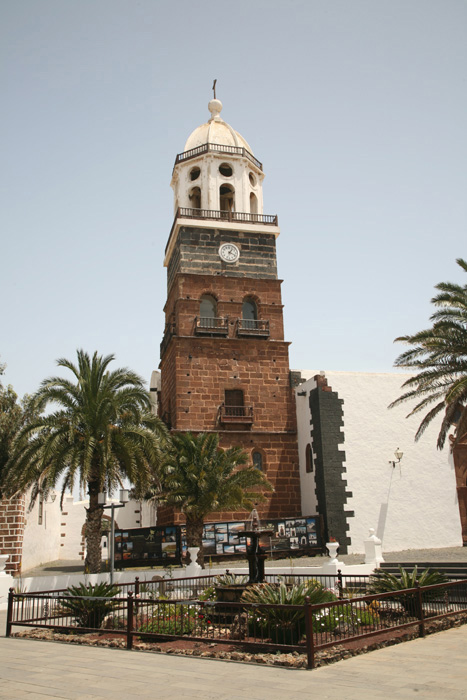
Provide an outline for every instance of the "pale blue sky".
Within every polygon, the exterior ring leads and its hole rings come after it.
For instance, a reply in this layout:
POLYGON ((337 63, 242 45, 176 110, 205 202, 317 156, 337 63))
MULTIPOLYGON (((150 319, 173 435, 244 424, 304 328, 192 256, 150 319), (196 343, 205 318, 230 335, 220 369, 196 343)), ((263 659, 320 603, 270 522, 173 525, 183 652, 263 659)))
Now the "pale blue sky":
POLYGON ((390 371, 400 348, 392 343, 396 335, 414 332, 427 325, 433 288, 441 280, 466 281, 454 259, 467 256, 467 3, 463 0, 240 0, 234 3, 143 0, 3 0, 0 5, 1 94, 3 103, 0 120, 1 322, 0 359, 8 365, 5 379, 20 394, 36 390, 41 380, 55 372, 56 357, 74 358, 76 348, 116 354, 118 366, 130 366, 147 379, 158 365, 166 286, 163 253, 172 222, 173 200, 169 184, 174 160, 192 129, 207 120, 212 80, 217 77, 224 118, 245 137, 265 167, 264 211, 279 216, 278 265, 282 280, 286 335, 293 369, 315 367, 331 370, 390 371))

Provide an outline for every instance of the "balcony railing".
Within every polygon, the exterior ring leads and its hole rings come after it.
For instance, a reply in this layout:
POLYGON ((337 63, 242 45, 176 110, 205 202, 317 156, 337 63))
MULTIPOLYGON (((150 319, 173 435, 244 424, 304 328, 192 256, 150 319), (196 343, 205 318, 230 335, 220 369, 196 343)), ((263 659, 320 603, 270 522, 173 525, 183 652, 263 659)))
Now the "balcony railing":
POLYGON ((226 336, 228 333, 228 318, 224 317, 216 317, 212 318, 200 317, 195 317, 194 324, 195 334, 200 335, 219 335, 226 336))
POLYGON ((253 423, 253 406, 227 406, 223 403, 219 408, 219 421, 222 423, 234 423, 249 424, 253 423))
POLYGON ((269 320, 237 319, 237 335, 240 336, 265 337, 269 337, 269 320))
POLYGON ((251 161, 253 164, 261 170, 263 169, 262 163, 257 159, 246 149, 242 147, 237 147, 219 144, 207 143, 179 154, 176 156, 175 165, 188 160, 199 156, 209 152, 244 157, 251 161))
POLYGON ((268 225, 277 225, 278 219, 277 215, 256 214, 245 212, 230 211, 180 207, 178 210, 178 216, 184 218, 192 218, 209 220, 209 219, 233 222, 254 223, 258 223, 268 225))

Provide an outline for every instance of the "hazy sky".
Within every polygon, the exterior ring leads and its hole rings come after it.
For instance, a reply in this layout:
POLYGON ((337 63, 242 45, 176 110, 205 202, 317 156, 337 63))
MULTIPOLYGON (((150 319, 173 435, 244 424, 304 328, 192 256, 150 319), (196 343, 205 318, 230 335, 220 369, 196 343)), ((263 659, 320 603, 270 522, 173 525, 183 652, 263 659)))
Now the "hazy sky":
POLYGON ((36 390, 41 380, 55 372, 56 357, 75 358, 76 348, 116 354, 118 366, 129 366, 148 379, 158 365, 166 287, 163 253, 173 219, 173 196, 169 184, 174 160, 192 130, 207 120, 212 81, 217 78, 223 118, 244 136, 264 166, 264 212, 279 215, 278 265, 283 284, 285 326, 292 367, 389 372, 400 349, 392 339, 427 327, 434 284, 446 280, 467 282, 454 258, 467 256, 467 1, 458 0, 238 0, 234 3, 145 0, 2 0, 0 7, 1 95, 0 137, 1 303, 0 359, 8 365, 4 379, 20 394, 36 390))

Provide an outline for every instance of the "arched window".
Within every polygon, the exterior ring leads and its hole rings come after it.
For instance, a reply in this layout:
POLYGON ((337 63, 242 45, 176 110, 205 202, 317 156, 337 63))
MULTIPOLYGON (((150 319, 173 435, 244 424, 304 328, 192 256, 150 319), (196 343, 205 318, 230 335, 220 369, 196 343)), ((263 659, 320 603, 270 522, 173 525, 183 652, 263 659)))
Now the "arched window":
POLYGON ((252 455, 252 459, 254 468, 259 469, 257 470, 263 471, 263 457, 262 453, 258 451, 254 451, 252 455))
POLYGON ((234 211, 235 207, 235 190, 231 185, 227 184, 220 185, 219 196, 219 207, 221 211, 229 212, 234 211))
POLYGON ((311 445, 307 443, 305 456, 306 460, 306 472, 309 473, 313 472, 313 458, 312 454, 311 445))
POLYGON ((258 200, 255 194, 254 193, 250 193, 250 213, 253 214, 257 214, 258 212, 258 200))
POLYGON ((216 299, 212 296, 207 294, 202 296, 200 301, 199 322, 199 329, 215 329, 217 321, 217 304, 216 299))
POLYGON ((201 208, 201 191, 200 187, 194 187, 190 190, 189 194, 189 196, 190 204, 191 208, 197 208, 197 209, 201 208))
POLYGON ((245 330, 255 330, 258 316, 256 303, 250 296, 244 299, 242 306, 242 328, 245 330))

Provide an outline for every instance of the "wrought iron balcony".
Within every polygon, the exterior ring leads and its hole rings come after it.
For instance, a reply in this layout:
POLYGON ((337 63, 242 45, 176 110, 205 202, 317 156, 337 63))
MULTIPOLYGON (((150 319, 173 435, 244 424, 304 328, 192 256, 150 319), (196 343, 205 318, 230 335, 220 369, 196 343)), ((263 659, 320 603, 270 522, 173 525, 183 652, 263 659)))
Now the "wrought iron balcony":
POLYGON ((229 423, 253 424, 253 406, 227 406, 223 403, 219 408, 218 414, 219 422, 224 424, 229 423))
POLYGON ((263 337, 269 337, 270 334, 269 329, 269 320, 237 319, 237 336, 263 337))
POLYGON ((216 317, 212 318, 202 317, 195 317, 194 322, 195 335, 213 335, 228 336, 228 317, 216 317))
POLYGON ((263 169, 262 163, 257 159, 245 148, 219 144, 207 143, 179 154, 176 157, 174 167, 179 163, 189 160, 209 152, 244 157, 251 161, 253 164, 261 170, 263 169))

